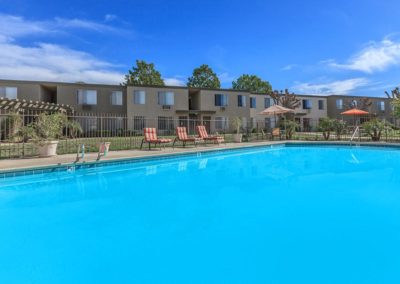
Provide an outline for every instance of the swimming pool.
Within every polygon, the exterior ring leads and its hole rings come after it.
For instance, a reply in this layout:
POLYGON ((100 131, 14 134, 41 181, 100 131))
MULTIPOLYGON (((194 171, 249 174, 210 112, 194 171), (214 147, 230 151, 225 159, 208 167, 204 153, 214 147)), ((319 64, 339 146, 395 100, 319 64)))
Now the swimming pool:
POLYGON ((0 179, 0 283, 400 283, 400 150, 392 149, 336 147, 289 147, 279 146, 212 153, 76 170, 0 179))

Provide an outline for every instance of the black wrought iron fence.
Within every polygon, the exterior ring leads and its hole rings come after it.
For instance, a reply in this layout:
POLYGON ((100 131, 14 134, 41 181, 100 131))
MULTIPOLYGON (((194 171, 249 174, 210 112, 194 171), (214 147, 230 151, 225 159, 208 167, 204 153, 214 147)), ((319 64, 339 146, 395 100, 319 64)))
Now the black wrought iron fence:
MULTIPOLYGON (((83 144, 87 152, 97 151, 97 145, 101 142, 111 142, 110 150, 130 150, 139 148, 143 137, 143 127, 155 127, 160 137, 175 138, 175 127, 182 126, 187 128, 188 135, 196 135, 196 125, 204 125, 208 133, 222 135, 228 143, 233 141, 233 136, 237 128, 234 122, 228 118, 218 118, 210 120, 200 119, 190 119, 184 116, 176 117, 161 116, 157 117, 134 116, 85 113, 76 113, 68 116, 68 120, 77 122, 80 127, 79 132, 75 129, 65 128, 64 133, 64 138, 59 140, 58 154, 76 153, 83 144)), ((289 121, 286 123, 278 122, 268 119, 261 120, 249 119, 243 119, 240 123, 240 132, 243 136, 243 141, 248 142, 273 139, 310 140, 312 141, 349 141, 354 133, 355 128, 350 119, 341 132, 331 129, 328 134, 320 128, 318 119, 303 119, 298 120, 295 126, 289 121), (272 137, 271 133, 274 128, 280 128, 281 137, 272 137)), ((34 111, 18 113, 3 110, 0 114, 0 159, 30 157, 38 155, 35 145, 28 139, 23 139, 18 135, 18 131, 36 120, 41 111, 34 111)), ((362 124, 368 120, 356 122, 361 126, 360 131, 355 136, 355 141, 373 141, 400 142, 400 130, 389 124, 379 131, 379 138, 373 131, 365 129, 362 124)))

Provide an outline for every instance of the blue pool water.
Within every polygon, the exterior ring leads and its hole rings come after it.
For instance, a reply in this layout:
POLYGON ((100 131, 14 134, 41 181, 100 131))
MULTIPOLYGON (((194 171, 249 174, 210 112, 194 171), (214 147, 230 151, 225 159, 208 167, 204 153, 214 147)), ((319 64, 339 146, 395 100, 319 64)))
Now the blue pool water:
POLYGON ((118 165, 41 175, 0 179, 0 283, 400 283, 400 151, 393 149, 330 147, 279 147, 275 148, 261 148, 164 160, 118 165))

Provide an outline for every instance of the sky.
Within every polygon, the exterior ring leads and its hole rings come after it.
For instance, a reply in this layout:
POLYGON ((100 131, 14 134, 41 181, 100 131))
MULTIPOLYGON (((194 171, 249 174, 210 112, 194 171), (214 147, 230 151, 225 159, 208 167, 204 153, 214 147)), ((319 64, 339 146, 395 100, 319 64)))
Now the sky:
POLYGON ((168 85, 184 85, 194 68, 207 63, 217 73, 224 88, 230 88, 233 81, 242 74, 254 74, 270 82, 274 90, 288 89, 291 93, 323 95, 338 94, 365 96, 384 96, 384 92, 400 85, 400 18, 397 14, 400 9, 400 2, 396 0, 344 0, 326 1, 314 0, 292 1, 241 1, 231 0, 177 1, 169 0, 123 1, 119 0, 109 1, 92 0, 46 1, 0 0, 0 79, 12 79, 119 84, 137 59, 154 63, 168 85))

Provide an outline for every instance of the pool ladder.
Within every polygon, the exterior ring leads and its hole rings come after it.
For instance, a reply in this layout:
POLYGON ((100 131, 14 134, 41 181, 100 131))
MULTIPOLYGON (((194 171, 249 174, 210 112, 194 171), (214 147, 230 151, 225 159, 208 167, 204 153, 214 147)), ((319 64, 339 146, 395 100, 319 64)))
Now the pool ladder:
POLYGON ((350 142, 350 146, 352 146, 354 138, 356 137, 356 134, 358 134, 359 141, 360 143, 360 137, 361 139, 360 134, 360 128, 361 127, 357 126, 354 131, 351 137, 350 142))

